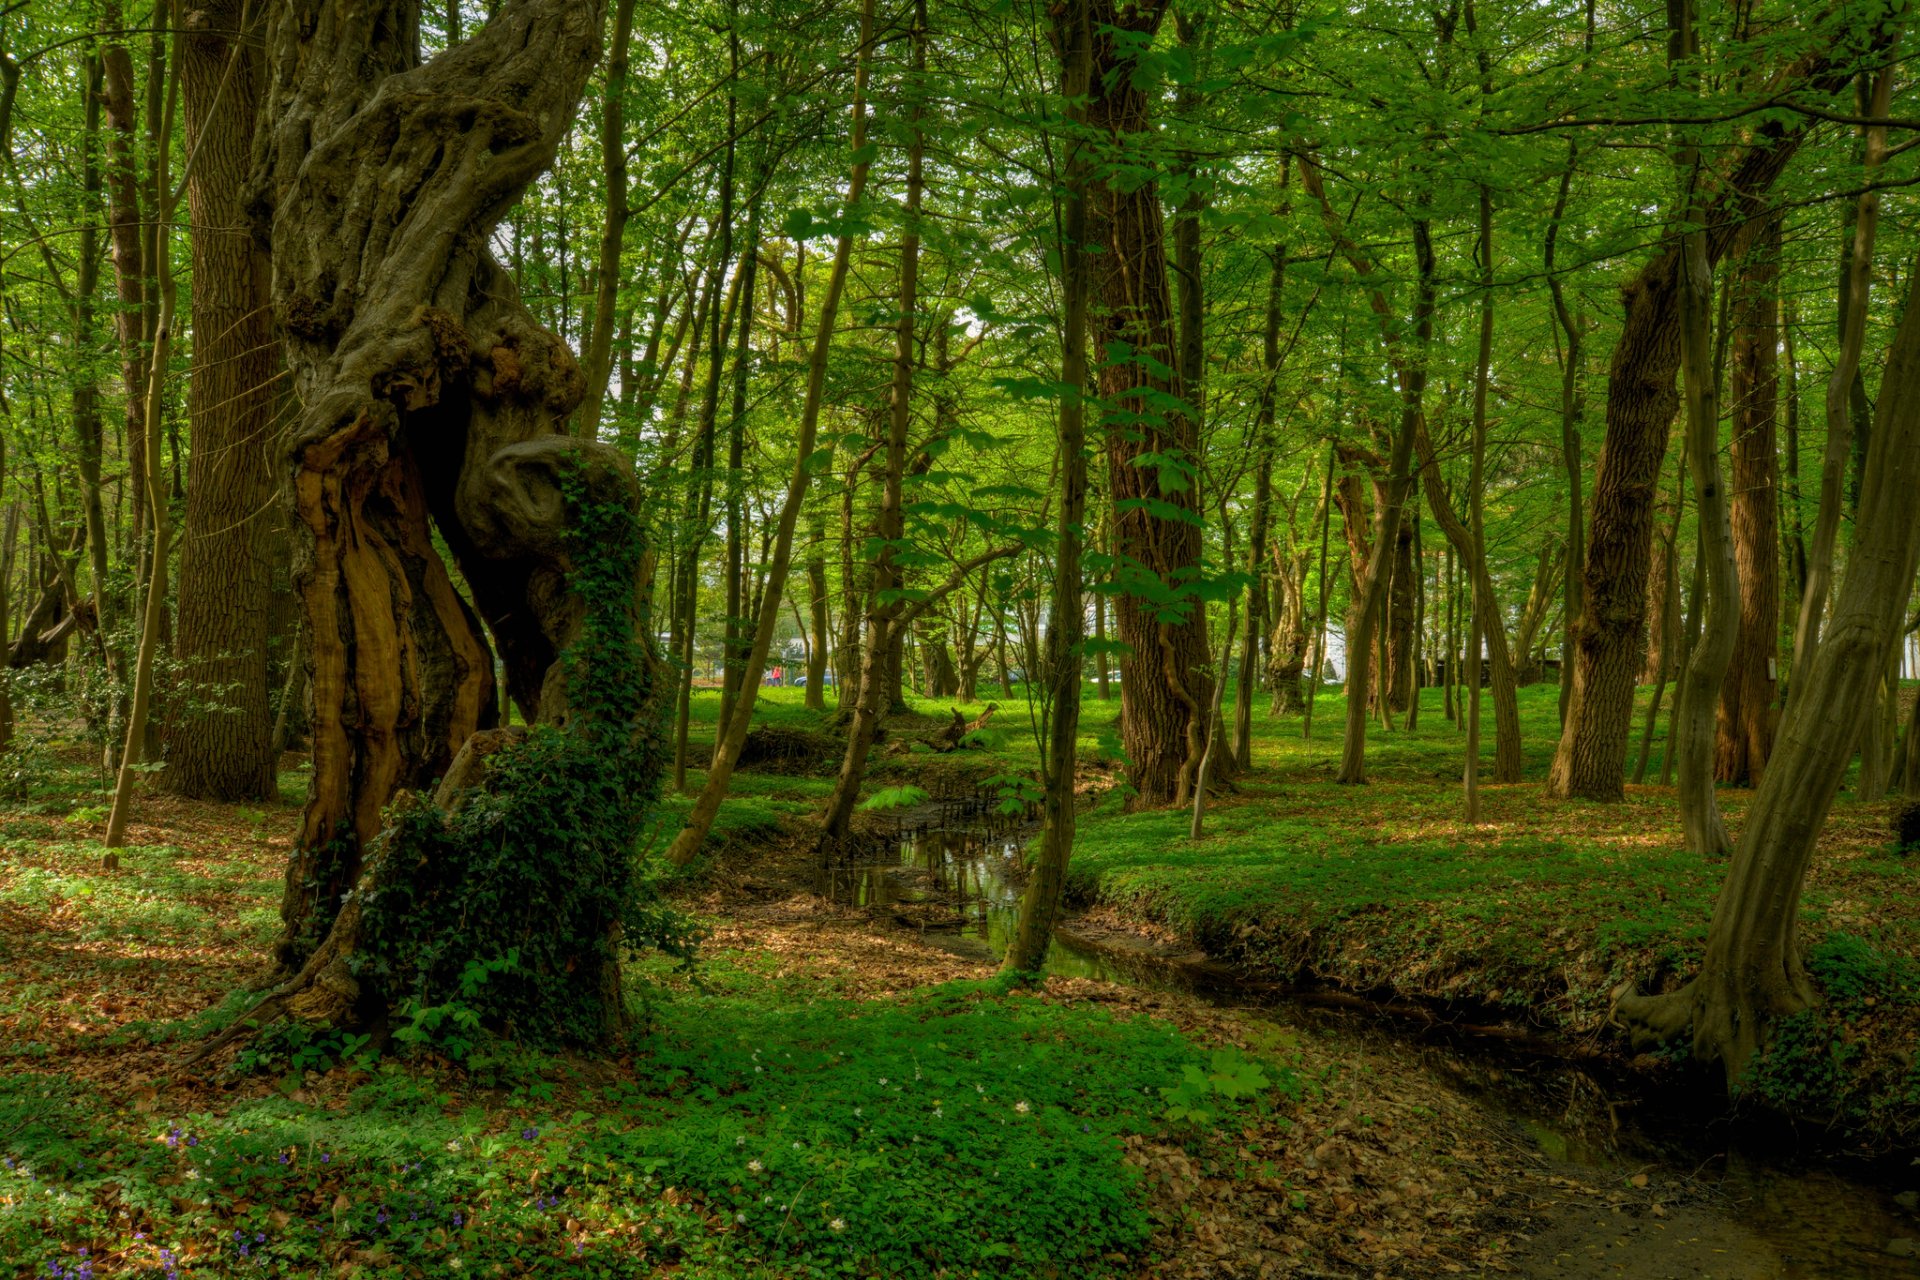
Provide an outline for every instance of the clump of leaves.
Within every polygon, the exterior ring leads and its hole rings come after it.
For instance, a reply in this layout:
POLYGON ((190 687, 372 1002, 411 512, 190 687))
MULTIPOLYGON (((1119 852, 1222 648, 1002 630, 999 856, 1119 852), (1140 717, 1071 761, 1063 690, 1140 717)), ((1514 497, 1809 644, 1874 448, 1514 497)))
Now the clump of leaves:
POLYGON ((909 808, 930 800, 930 793, 921 787, 909 784, 881 789, 859 805, 862 811, 879 812, 902 808, 909 808))

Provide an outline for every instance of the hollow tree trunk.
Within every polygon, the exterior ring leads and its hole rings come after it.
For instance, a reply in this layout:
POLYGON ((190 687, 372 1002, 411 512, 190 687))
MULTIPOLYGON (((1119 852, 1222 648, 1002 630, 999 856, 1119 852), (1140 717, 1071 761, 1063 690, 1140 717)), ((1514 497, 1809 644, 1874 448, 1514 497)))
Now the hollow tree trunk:
MULTIPOLYGON (((1127 651, 1121 662, 1121 732, 1137 807, 1158 807, 1183 801, 1199 763, 1201 735, 1210 689, 1204 608, 1189 595, 1179 620, 1165 621, 1159 599, 1173 593, 1200 562, 1201 535, 1193 515, 1200 457, 1196 410, 1184 402, 1167 274, 1166 235, 1156 182, 1112 184, 1096 175, 1088 194, 1088 240, 1102 247, 1092 266, 1095 349, 1127 349, 1133 358, 1102 361, 1099 373, 1101 393, 1133 429, 1106 433, 1109 491, 1114 504, 1112 553, 1124 570, 1116 574, 1115 631, 1127 651), (1170 467, 1185 470, 1188 481, 1175 490, 1160 479, 1170 467), (1156 514, 1170 505, 1181 515, 1156 514)), ((1088 107, 1088 127, 1125 145, 1152 131, 1150 96, 1131 76, 1140 50, 1158 29, 1167 7, 1159 0, 1137 5, 1091 0, 1093 98, 1088 107)))
POLYGON ((1858 533, 1828 629, 1787 711, 1713 913, 1701 971, 1681 989, 1661 996, 1623 998, 1618 1010, 1642 1041, 1689 1033, 1696 1058, 1722 1063, 1729 1083, 1740 1080, 1777 1019, 1805 1009, 1816 997, 1802 961, 1796 934, 1802 890, 1815 847, 1898 635, 1920 554, 1920 523, 1912 519, 1912 494, 1920 483, 1920 278, 1915 278, 1886 368, 1860 498, 1858 533))
POLYGON ((277 793, 268 672, 271 607, 271 566, 267 541, 275 491, 273 441, 275 353, 272 346, 269 262, 248 225, 246 206, 254 134, 265 84, 257 14, 244 0, 217 0, 198 9, 181 42, 181 88, 189 149, 195 156, 187 197, 196 234, 192 238, 193 375, 187 388, 191 439, 188 498, 182 530, 174 648, 186 686, 166 720, 167 762, 160 784, 173 794, 226 801, 260 799, 277 793))
POLYGON ((1739 637, 1721 690, 1716 729, 1715 776, 1721 782, 1757 786, 1771 748, 1776 699, 1780 612, 1778 564, 1780 551, 1777 504, 1779 471, 1775 440, 1779 333, 1777 295, 1781 225, 1777 215, 1763 232, 1738 275, 1734 305, 1733 371, 1730 379, 1732 532, 1740 589, 1739 637))
MULTIPOLYGON (((565 424, 586 390, 572 352, 532 317, 488 248, 497 219, 551 162, 598 53, 602 6, 573 0, 509 0, 463 44, 417 63, 417 5, 393 0, 357 8, 304 0, 273 8, 265 41, 271 70, 263 170, 271 231, 273 302, 301 412, 292 429, 296 588, 309 641, 314 776, 286 883, 280 952, 310 1016, 351 1021, 366 994, 347 963, 360 942, 358 885, 387 804, 495 745, 496 693, 483 618, 503 655, 509 692, 531 723, 565 722, 572 700, 560 655, 577 639, 586 606, 569 589, 567 546, 575 500, 634 505, 630 465, 614 449, 568 436, 565 424), (431 538, 438 531, 466 577, 476 608, 466 606, 431 538)), ((600 996, 609 1025, 620 1018, 604 924, 548 949, 573 952, 568 981, 600 996)))

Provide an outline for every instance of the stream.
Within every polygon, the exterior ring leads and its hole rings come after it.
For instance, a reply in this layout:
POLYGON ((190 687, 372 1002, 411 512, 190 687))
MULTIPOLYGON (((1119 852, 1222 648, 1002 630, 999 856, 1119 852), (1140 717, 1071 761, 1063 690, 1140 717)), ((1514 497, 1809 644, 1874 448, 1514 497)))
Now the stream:
MULTIPOLYGON (((1792 1136, 1734 1133, 1721 1104, 1704 1105, 1700 1098, 1651 1097, 1641 1081, 1620 1069, 1527 1051, 1508 1041, 1461 1035, 1444 1028, 1316 1002, 1314 993, 1241 982, 1235 971, 1196 952, 1173 952, 1131 935, 1076 930, 1071 921, 1057 932, 1047 965, 1048 973, 1176 990, 1299 1028, 1391 1047, 1452 1084, 1490 1112, 1490 1120, 1524 1136, 1550 1161, 1574 1167, 1595 1183, 1647 1174, 1663 1180, 1691 1180, 1709 1193, 1719 1220, 1708 1223, 1699 1249, 1711 1252, 1711 1270, 1672 1270, 1671 1240, 1649 1237, 1614 1239, 1618 1226, 1599 1224, 1562 1242, 1576 1256, 1570 1270, 1556 1262, 1528 1275, 1779 1277, 1783 1280, 1902 1280, 1920 1277, 1920 1159, 1866 1170, 1837 1167, 1806 1142, 1797 1150, 1792 1136)), ((926 943, 989 962, 1003 956, 1017 917, 1020 891, 1019 851, 1034 829, 1030 822, 996 817, 981 803, 961 797, 898 814, 897 835, 833 871, 834 896, 920 933, 926 943)))

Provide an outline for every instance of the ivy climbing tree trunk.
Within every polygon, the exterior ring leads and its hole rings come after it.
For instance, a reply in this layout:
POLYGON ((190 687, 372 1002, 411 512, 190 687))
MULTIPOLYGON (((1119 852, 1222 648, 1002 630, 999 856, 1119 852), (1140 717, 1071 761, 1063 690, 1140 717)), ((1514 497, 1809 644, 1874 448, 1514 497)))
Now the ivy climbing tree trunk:
MULTIPOLYGON (((496 729, 496 684, 483 620, 503 658, 509 692, 530 723, 564 725, 580 699, 560 656, 579 639, 587 607, 572 588, 575 511, 637 504, 629 464, 612 448, 569 436, 566 425, 587 388, 571 351, 533 318, 488 247, 499 218, 552 160, 598 54, 603 7, 577 0, 508 0, 463 43, 418 63, 418 3, 390 0, 359 7, 296 0, 271 8, 265 42, 270 80, 260 174, 271 242, 273 306, 300 410, 291 432, 296 587, 309 640, 313 781, 286 880, 280 960, 293 977, 269 998, 300 1016, 354 1023, 373 997, 348 962, 364 943, 361 880, 389 804, 440 777, 439 804, 451 806, 519 732, 496 729), (438 532, 467 581, 474 607, 458 592, 432 536, 438 532)), ((577 936, 541 936, 574 987, 598 993, 607 1027, 621 1020, 605 921, 577 936)), ((631 615, 640 588, 637 559, 629 582, 608 588, 631 615)), ((427 861, 392 875, 441 875, 427 861)))
POLYGON ((249 224, 246 207, 254 134, 264 90, 260 6, 241 0, 217 0, 194 11, 182 36, 180 73, 188 150, 195 156, 187 192, 192 221, 193 374, 187 387, 190 440, 188 498, 181 532, 175 649, 184 683, 166 717, 167 767, 160 775, 161 786, 177 795, 229 801, 259 799, 278 793, 268 700, 271 572, 269 536, 277 521, 273 449, 275 355, 271 331, 269 263, 249 224))

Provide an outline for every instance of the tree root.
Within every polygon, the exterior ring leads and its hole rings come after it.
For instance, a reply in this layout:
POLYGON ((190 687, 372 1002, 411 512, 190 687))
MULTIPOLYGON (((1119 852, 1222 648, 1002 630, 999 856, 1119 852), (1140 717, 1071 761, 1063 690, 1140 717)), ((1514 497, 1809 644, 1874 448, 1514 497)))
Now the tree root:
POLYGON ((177 1061, 179 1067, 195 1066, 232 1044, 245 1042, 287 1016, 306 1022, 351 1025, 361 991, 346 962, 359 936, 360 910, 357 897, 344 906, 327 937, 297 973, 267 993, 217 1035, 177 1061))
POLYGON ((1730 1090, 1745 1077, 1755 1055, 1764 1048, 1774 1025, 1781 1019, 1807 1009, 1817 1002, 1817 995, 1802 977, 1797 981, 1783 972, 1779 982, 1747 986, 1710 964, 1676 991, 1656 995, 1624 994, 1616 1000, 1611 1018, 1628 1032, 1635 1050, 1645 1050, 1689 1035, 1693 1059, 1702 1063, 1720 1063, 1730 1090))

